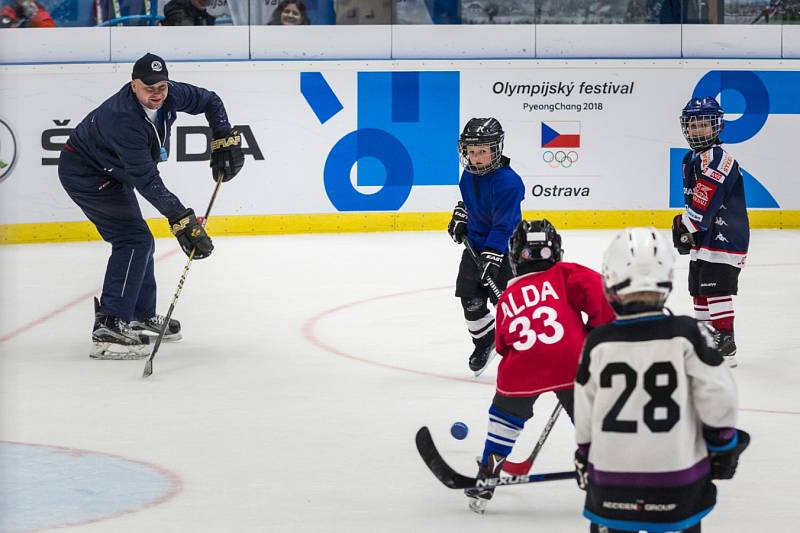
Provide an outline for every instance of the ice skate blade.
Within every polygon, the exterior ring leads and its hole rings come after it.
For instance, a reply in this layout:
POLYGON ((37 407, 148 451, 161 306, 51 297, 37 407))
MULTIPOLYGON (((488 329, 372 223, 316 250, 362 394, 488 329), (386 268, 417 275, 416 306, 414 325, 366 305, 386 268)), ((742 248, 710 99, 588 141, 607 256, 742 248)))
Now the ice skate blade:
POLYGON ((731 356, 724 356, 724 360, 725 362, 729 368, 735 368, 738 366, 738 362, 736 358, 737 357, 733 355, 731 356))
POLYGON ((149 355, 149 345, 144 344, 140 345, 125 345, 108 342, 93 341, 93 345, 89 355, 91 359, 106 360, 135 360, 147 358, 149 355))
POLYGON ((478 370, 474 371, 474 377, 478 377, 487 369, 489 365, 497 354, 496 350, 493 349, 489 355, 487 359, 486 363, 483 367, 478 370))
POLYGON ((484 499, 480 498, 476 498, 468 497, 470 501, 469 502, 469 509, 477 514, 484 515, 489 500, 484 499))

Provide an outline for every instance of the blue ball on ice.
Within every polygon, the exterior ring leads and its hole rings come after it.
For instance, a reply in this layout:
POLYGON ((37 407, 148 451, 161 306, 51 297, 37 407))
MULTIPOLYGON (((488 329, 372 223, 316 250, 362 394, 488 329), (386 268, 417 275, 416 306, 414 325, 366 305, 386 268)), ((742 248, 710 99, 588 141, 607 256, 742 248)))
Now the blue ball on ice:
POLYGON ((455 439, 460 440, 465 439, 468 434, 469 429, 465 423, 461 422, 457 422, 452 425, 450 430, 451 434, 455 439))

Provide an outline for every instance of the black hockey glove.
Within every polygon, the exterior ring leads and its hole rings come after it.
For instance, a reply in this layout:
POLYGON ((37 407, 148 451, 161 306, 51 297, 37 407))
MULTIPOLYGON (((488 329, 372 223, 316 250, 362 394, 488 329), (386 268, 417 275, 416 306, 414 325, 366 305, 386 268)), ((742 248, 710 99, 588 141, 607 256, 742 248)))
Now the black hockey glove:
MULTIPOLYGON (((709 457, 711 465, 711 475, 712 479, 720 479, 725 480, 733 478, 737 468, 739 457, 743 451, 747 448, 750 442, 750 435, 746 432, 742 430, 737 430, 738 443, 729 450, 721 452, 709 451, 709 457)), ((714 443, 706 439, 710 446, 714 446, 714 443)))
POLYGON ((587 490, 588 484, 588 456, 578 448, 575 453, 574 462, 576 474, 576 481, 580 490, 587 490))
POLYGON ((682 222, 680 213, 673 218, 672 231, 673 245, 680 255, 688 255, 694 243, 693 235, 688 230, 682 222))
POLYGON ((456 243, 461 244, 466 237, 467 233, 468 214, 464 205, 463 201, 459 201, 453 211, 451 219, 448 226, 448 232, 451 237, 456 243))
POLYGON ((178 241, 181 247, 188 257, 195 248, 194 259, 203 259, 211 255, 213 248, 212 241, 205 231, 203 227, 198 221, 192 209, 188 209, 177 217, 173 219, 169 220, 171 231, 178 241))
POLYGON ((219 173, 223 173, 223 182, 227 182, 237 175, 243 166, 244 162, 244 155, 241 146, 241 142, 242 138, 240 133, 236 128, 229 130, 228 134, 223 137, 215 139, 211 142, 211 160, 212 176, 215 182, 217 181, 219 173))
POLYGON ((490 250, 485 250, 480 255, 481 262, 480 277, 481 282, 484 286, 488 286, 488 281, 490 277, 495 282, 499 273, 503 258, 503 254, 490 250))

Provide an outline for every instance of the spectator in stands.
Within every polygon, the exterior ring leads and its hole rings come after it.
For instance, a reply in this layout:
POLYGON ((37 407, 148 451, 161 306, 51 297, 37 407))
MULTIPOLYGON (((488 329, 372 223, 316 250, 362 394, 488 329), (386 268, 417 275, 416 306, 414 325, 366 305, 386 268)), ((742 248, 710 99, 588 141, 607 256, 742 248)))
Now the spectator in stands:
POLYGON ((56 25, 50 14, 45 10, 43 5, 31 0, 16 0, 4 6, 0 12, 0 27, 52 28, 56 25))
POLYGON ((271 25, 309 25, 310 21, 305 4, 300 0, 282 0, 276 7, 268 24, 271 25))
POLYGON ((210 0, 170 0, 164 7, 164 25, 169 26, 203 26, 214 25, 216 17, 209 14, 206 9, 210 0))

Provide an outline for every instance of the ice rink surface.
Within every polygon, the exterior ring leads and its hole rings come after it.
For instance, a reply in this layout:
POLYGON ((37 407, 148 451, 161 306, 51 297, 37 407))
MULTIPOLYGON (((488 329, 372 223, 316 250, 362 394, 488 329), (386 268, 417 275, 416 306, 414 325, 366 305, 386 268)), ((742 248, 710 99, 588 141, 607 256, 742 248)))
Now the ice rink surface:
MULTIPOLYGON (((499 489, 483 517, 469 512, 464 494, 441 486, 420 460, 413 441, 417 428, 428 424, 443 455, 459 471, 473 476, 475 456, 481 452, 497 362, 478 380, 466 368, 471 346, 453 289, 460 250, 443 232, 217 238, 212 258, 194 262, 174 315, 183 325, 184 341, 161 345, 152 378, 142 379, 143 361, 94 361, 88 357, 93 316, 91 296, 99 293, 109 247, 101 242, 0 247, 0 524, 0 533, 43 530, 59 526, 66 532, 341 532, 353 533, 586 532, 589 524, 580 514, 583 494, 571 480, 499 489), (471 430, 465 441, 454 441, 448 430, 454 421, 465 421, 471 430)), ((733 481, 719 482, 719 503, 702 527, 705 532, 797 532, 800 479, 796 444, 800 435, 800 312, 800 231, 753 231, 749 263, 740 277, 740 295, 735 299, 739 367, 734 370, 740 393, 740 424, 754 438, 733 481)), ((612 231, 563 231, 566 259, 598 268, 612 231)), ((544 447, 535 471, 569 470, 575 439, 566 415, 561 417, 544 447)), ((186 259, 173 240, 158 240, 159 311, 165 314, 186 259)), ((543 397, 511 458, 526 456, 552 408, 552 394, 543 397)), ((680 257, 669 307, 678 315, 692 312, 686 288, 687 257, 680 257)))

